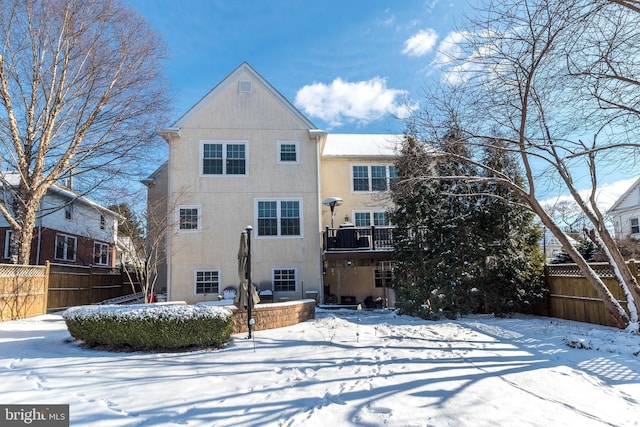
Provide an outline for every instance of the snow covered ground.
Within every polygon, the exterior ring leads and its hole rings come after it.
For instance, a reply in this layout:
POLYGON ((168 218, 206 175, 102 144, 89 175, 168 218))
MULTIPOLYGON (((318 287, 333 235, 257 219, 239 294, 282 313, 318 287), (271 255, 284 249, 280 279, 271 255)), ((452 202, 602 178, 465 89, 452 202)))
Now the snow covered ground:
POLYGON ((253 340, 246 339, 246 334, 235 335, 224 349, 163 353, 113 353, 85 348, 70 338, 61 316, 49 315, 25 320, 0 323, 0 404, 70 404, 71 426, 334 426, 640 426, 640 337, 604 327, 547 318, 518 316, 510 319, 496 319, 490 316, 471 316, 455 321, 429 322, 384 311, 318 311, 316 319, 291 327, 256 332, 253 340))

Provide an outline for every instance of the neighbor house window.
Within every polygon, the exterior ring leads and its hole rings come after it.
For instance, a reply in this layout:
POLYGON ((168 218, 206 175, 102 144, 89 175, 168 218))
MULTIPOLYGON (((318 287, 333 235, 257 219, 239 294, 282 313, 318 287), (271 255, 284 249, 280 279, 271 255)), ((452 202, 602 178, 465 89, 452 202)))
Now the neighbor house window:
POLYGON ((391 165, 354 165, 352 168, 352 179, 353 191, 358 192, 368 192, 387 191, 390 189, 391 181, 397 177, 397 172, 395 166, 391 165))
POLYGON ((98 242, 94 242, 94 265, 109 265, 109 244, 98 242))
POLYGON ((73 218, 73 204, 69 203, 70 204, 65 205, 64 209, 65 219, 68 220, 72 220, 73 218))
POLYGON ((295 292, 297 287, 297 278, 296 269, 290 268, 284 269, 273 269, 273 286, 274 291, 279 292, 295 292))
POLYGON ((183 206, 178 209, 178 229, 181 231, 200 231, 200 208, 196 206, 183 206))
POLYGON ((302 236, 301 222, 301 208, 302 202, 298 199, 292 200, 257 200, 257 236, 302 236))
POLYGON ((100 229, 103 230, 106 228, 106 220, 104 216, 105 215, 100 215, 100 229))
POLYGON ((195 294, 212 294, 219 293, 220 274, 220 270, 197 270, 194 275, 195 275, 194 282, 195 280, 195 294))
POLYGON ((278 142, 278 163, 298 163, 298 142, 278 142))
POLYGON ((10 256, 10 243, 12 234, 12 230, 6 230, 5 235, 4 254, 4 258, 9 260, 10 256))
POLYGON ((246 175, 247 149, 247 143, 241 143, 221 142, 211 143, 202 143, 201 154, 201 175, 246 175))
POLYGON ((58 234, 56 236, 56 240, 55 259, 59 260, 70 261, 75 261, 76 257, 77 239, 73 236, 58 234))
POLYGON ((640 233, 640 223, 638 218, 632 218, 630 219, 631 233, 633 234, 640 233))

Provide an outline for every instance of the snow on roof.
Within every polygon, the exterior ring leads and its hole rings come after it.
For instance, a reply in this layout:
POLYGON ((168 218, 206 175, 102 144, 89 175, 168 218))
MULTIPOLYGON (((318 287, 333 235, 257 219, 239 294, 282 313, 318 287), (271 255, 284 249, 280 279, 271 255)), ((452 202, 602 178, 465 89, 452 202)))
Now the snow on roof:
POLYGON ((403 139, 403 135, 393 134, 333 134, 329 133, 326 139, 326 143, 322 155, 325 157, 348 157, 352 156, 356 157, 369 156, 396 157, 399 145, 403 139))

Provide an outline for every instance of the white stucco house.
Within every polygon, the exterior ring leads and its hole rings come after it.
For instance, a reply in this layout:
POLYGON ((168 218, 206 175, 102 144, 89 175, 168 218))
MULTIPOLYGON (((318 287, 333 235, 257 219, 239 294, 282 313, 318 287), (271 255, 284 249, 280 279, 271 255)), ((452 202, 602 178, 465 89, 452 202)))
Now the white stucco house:
POLYGON ((166 288, 168 300, 182 300, 191 303, 217 299, 227 287, 237 287, 239 282, 237 256, 241 232, 251 226, 252 281, 258 288, 271 290, 275 301, 313 297, 319 301, 341 304, 361 303, 368 296, 388 300, 391 278, 391 227, 387 219, 389 183, 395 176, 394 149, 401 135, 332 135, 319 129, 248 64, 243 62, 179 119, 161 132, 168 145, 168 161, 143 182, 148 186, 149 209, 157 218, 152 223, 158 225, 149 233, 164 233, 166 262, 159 273, 158 289, 166 288), (331 196, 340 199, 332 222, 330 206, 322 202, 331 196))

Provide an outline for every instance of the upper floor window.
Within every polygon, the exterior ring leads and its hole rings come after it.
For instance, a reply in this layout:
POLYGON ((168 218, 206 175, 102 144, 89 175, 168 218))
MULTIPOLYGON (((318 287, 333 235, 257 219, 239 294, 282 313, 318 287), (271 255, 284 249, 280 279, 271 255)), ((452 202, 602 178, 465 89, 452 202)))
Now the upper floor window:
POLYGON ((632 218, 630 219, 631 233, 633 234, 640 233, 640 223, 638 218, 632 218))
POLYGON ((66 204, 64 208, 65 219, 68 220, 72 220, 73 218, 73 204, 71 203, 67 204, 66 204))
POLYGON ((360 192, 387 191, 390 189, 391 181, 397 177, 397 172, 395 166, 391 165, 352 165, 353 191, 360 192))
POLYGON ((56 235, 56 240, 55 259, 59 260, 70 261, 75 261, 76 257, 77 239, 72 236, 61 234, 56 235))
POLYGON ((94 242, 94 265, 109 265, 109 244, 98 242, 94 242))
POLYGON ((100 229, 103 230, 106 228, 106 220, 104 215, 100 215, 100 229))
POLYGON ((178 227, 179 231, 200 231, 200 207, 196 206, 181 206, 178 210, 178 227))
POLYGON ((201 150, 201 175, 246 175, 247 147, 247 143, 217 142, 213 143, 203 142, 201 150))
POLYGON ((297 274, 296 269, 292 268, 277 268, 273 270, 273 287, 274 291, 279 292, 295 292, 297 287, 297 274))
POLYGON ((288 199, 286 200, 257 200, 257 236, 302 236, 301 200, 297 199, 288 199))
POLYGON ((298 142, 278 142, 278 163, 299 163, 298 154, 298 142))
POLYGON ((195 294, 212 294, 219 293, 220 275, 220 270, 197 270, 194 274, 194 288, 195 294))
POLYGON ((360 227, 368 227, 372 225, 377 226, 388 226, 389 222, 387 213, 383 211, 374 211, 370 212, 355 212, 354 215, 355 226, 360 227))

